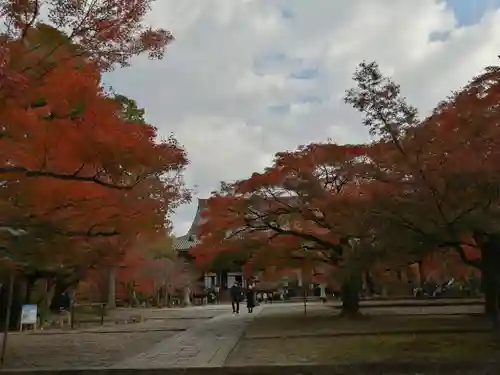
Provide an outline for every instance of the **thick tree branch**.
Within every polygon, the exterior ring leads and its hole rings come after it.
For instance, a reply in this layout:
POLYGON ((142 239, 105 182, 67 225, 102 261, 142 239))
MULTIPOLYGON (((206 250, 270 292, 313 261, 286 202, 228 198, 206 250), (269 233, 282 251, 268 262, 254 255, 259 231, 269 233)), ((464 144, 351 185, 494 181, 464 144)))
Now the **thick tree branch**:
POLYGON ((104 187, 122 190, 131 190, 145 178, 135 178, 130 184, 122 183, 123 184, 104 181, 99 178, 99 175, 89 176, 82 176, 78 174, 81 169, 81 167, 74 173, 67 174, 48 171, 36 170, 32 170, 24 167, 16 166, 5 166, 0 168, 0 175, 5 174, 22 174, 28 177, 47 177, 60 180, 87 182, 91 182, 104 187))
POLYGON ((463 248, 464 244, 465 245, 471 246, 469 244, 465 244, 460 242, 444 242, 440 244, 439 243, 439 247, 446 247, 455 250, 460 257, 463 263, 470 266, 480 270, 482 269, 481 260, 479 259, 472 259, 468 258, 463 248))
POLYGON ((121 232, 114 230, 104 231, 106 230, 99 230, 95 231, 91 229, 87 230, 89 231, 75 231, 55 230, 55 234, 61 235, 65 237, 90 237, 88 238, 97 237, 115 237, 121 235, 121 232))

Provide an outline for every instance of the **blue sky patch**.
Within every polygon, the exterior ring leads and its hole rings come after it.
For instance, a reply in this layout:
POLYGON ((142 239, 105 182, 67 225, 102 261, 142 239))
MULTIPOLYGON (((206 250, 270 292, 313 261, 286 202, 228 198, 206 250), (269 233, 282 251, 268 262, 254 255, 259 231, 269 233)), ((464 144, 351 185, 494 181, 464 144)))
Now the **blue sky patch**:
POLYGON ((259 66, 261 66, 272 63, 282 63, 286 61, 287 60, 287 56, 285 53, 281 52, 274 51, 270 51, 262 54, 259 56, 254 58, 254 65, 259 66))
POLYGON ((278 64, 283 64, 287 59, 287 55, 282 52, 268 52, 254 58, 253 65, 254 70, 258 72, 265 70, 268 66, 278 64))
POLYGON ((485 13, 489 12, 487 11, 498 9, 500 6, 500 0, 445 0, 448 8, 452 9, 458 22, 459 26, 467 26, 475 24, 479 22, 485 13))
POLYGON ((311 79, 315 78, 318 74, 318 69, 316 68, 303 68, 305 69, 300 69, 300 70, 291 74, 291 77, 297 79, 311 79))
POLYGON ((300 102, 302 103, 319 104, 320 104, 324 101, 318 96, 304 96, 299 99, 300 102))
POLYGON ((271 113, 281 115, 289 113, 290 109, 290 105, 288 104, 280 104, 276 105, 272 105, 268 107, 268 109, 271 113))
POLYGON ((292 19, 294 18, 294 14, 291 9, 287 8, 282 8, 280 11, 281 14, 283 18, 288 19, 292 19))
POLYGON ((445 31, 441 32, 436 31, 430 33, 429 38, 430 41, 444 41, 448 39, 450 35, 450 33, 449 31, 445 31))

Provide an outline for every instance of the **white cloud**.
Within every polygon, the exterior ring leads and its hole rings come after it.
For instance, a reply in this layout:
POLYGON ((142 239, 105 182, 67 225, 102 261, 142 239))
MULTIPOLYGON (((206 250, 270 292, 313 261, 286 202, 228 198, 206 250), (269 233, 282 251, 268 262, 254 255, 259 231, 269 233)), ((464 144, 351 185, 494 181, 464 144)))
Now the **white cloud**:
MULTIPOLYGON (((478 24, 460 29, 452 12, 445 7, 444 2, 436 0, 350 0, 163 0, 156 3, 151 19, 155 25, 170 29, 178 39, 172 45, 163 61, 153 63, 139 58, 131 69, 117 72, 108 79, 116 89, 134 98, 147 110, 148 118, 164 135, 172 131, 187 148, 192 163, 186 176, 189 185, 197 185, 200 195, 205 196, 221 181, 244 177, 268 164, 275 152, 330 137, 340 142, 366 141, 367 136, 355 112, 342 103, 343 90, 351 86, 351 76, 359 60, 377 60, 385 72, 392 74, 412 103, 425 112, 454 89, 460 87, 487 65, 495 63, 500 52, 500 13, 491 11, 478 24)), ((195 208, 194 204, 180 209, 174 220, 178 235, 188 228, 195 208)))

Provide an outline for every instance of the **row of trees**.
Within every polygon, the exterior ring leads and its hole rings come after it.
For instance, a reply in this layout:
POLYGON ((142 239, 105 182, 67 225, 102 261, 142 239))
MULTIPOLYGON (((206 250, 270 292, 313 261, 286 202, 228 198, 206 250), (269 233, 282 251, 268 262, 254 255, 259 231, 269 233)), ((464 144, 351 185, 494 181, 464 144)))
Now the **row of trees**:
POLYGON ((156 128, 145 121, 144 112, 130 98, 105 91, 100 83, 102 74, 117 67, 127 67, 132 57, 145 53, 155 59, 161 58, 173 37, 168 31, 151 29, 144 22, 153 0, 100 0, 84 1, 0 0, 0 16, 4 24, 0 36, 0 203, 0 257, 2 306, 6 305, 8 275, 14 275, 14 318, 21 302, 29 297, 30 286, 39 278, 48 278, 64 289, 84 278, 89 269, 118 264, 138 242, 155 241, 170 229, 168 217, 179 204, 190 200, 190 192, 183 187, 182 173, 188 162, 186 153, 173 136, 159 140, 156 128))
POLYGON ((327 268, 342 281, 344 312, 350 315, 358 312, 356 287, 361 275, 376 269, 393 269, 417 262, 434 253, 454 251, 463 262, 481 271, 487 311, 495 327, 499 328, 500 274, 500 195, 500 146, 500 67, 490 67, 464 87, 439 104, 430 116, 420 119, 415 108, 408 104, 396 83, 382 75, 376 63, 362 62, 354 74, 355 86, 346 92, 345 101, 363 114, 363 123, 375 140, 369 144, 341 145, 330 142, 312 144, 276 154, 274 163, 262 173, 255 173, 249 178, 232 183, 223 183, 219 191, 213 193, 205 213, 208 220, 200 230, 203 242, 192 251, 200 264, 205 264, 221 253, 230 253, 253 270, 302 266, 327 268))
POLYGON ((181 303, 187 303, 186 299, 190 297, 190 292, 196 290, 199 274, 191 262, 179 255, 173 246, 173 237, 165 234, 165 237, 153 242, 138 243, 135 248, 128 251, 117 271, 115 280, 111 280, 119 290, 116 296, 109 295, 112 304, 115 297, 122 298, 129 306, 136 306, 145 303, 157 306, 171 306, 174 299, 181 303))

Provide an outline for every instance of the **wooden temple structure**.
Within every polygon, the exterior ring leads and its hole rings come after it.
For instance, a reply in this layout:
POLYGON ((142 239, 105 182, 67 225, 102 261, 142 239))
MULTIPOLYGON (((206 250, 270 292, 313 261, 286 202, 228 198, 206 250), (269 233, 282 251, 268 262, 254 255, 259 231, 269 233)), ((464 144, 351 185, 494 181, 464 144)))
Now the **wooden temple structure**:
MULTIPOLYGON (((212 269, 204 274, 200 279, 200 285, 207 291, 212 291, 217 288, 222 292, 228 289, 237 282, 241 284, 245 287, 247 281, 242 270, 242 266, 230 261, 228 262, 220 262, 212 269)), ((174 248, 180 256, 192 261, 193 257, 189 254, 189 250, 194 246, 200 243, 198 235, 198 228, 203 224, 205 220, 202 215, 207 206, 208 199, 203 199, 199 198, 196 213, 189 229, 185 235, 175 238, 174 243, 174 248)), ((268 291, 278 291, 285 288, 293 295, 297 294, 303 283, 300 270, 293 279, 288 281, 262 282, 257 282, 257 288, 261 287, 268 291)), ((317 291, 312 294, 323 295, 325 292, 325 286, 318 284, 311 284, 310 289, 317 291)), ((258 275, 254 275, 257 279, 259 279, 258 275)))
MULTIPOLYGON (((396 270, 397 272, 386 272, 386 276, 392 280, 380 280, 382 288, 385 290, 388 285, 401 285, 401 291, 394 291, 395 294, 408 294, 412 283, 417 279, 422 283, 429 277, 436 280, 448 280, 452 277, 465 278, 473 271, 457 258, 456 254, 440 254, 437 258, 446 257, 446 262, 442 259, 425 259, 420 265, 414 264, 404 269, 396 270), (445 262, 450 267, 442 267, 445 262), (396 280, 394 278, 391 274, 397 275, 396 280)), ((235 264, 230 261, 219 264, 200 278, 198 285, 207 292, 213 291, 217 286, 221 292, 228 289, 236 282, 241 282, 244 287, 246 282, 241 265, 235 264)), ((197 235, 198 229, 205 219, 201 216, 207 205, 208 199, 198 199, 196 214, 190 227, 185 235, 178 237, 174 240, 174 248, 180 256, 192 260, 189 250, 201 241, 197 235)), ((300 270, 295 270, 297 274, 286 281, 282 280, 277 283, 264 282, 261 284, 276 284, 274 288, 268 286, 267 289, 280 289, 285 288, 295 294, 305 285, 300 270)), ((318 280, 310 280, 311 284, 307 286, 313 295, 325 295, 326 287, 319 278, 318 280)), ((382 294, 393 294, 382 290, 382 294)), ((471 259, 477 257, 471 255, 471 259)), ((470 249, 465 249, 468 253, 470 249)))
MULTIPOLYGON (((219 267, 204 274, 201 280, 200 280, 206 290, 214 290, 217 286, 221 290, 225 290, 231 288, 236 282, 245 283, 241 267, 231 264, 224 267, 219 267)), ((199 198, 196 213, 192 223, 189 229, 185 235, 175 238, 174 243, 174 249, 178 252, 179 256, 192 260, 192 257, 189 253, 189 249, 200 242, 197 234, 199 226, 205 221, 202 216, 202 212, 206 209, 207 199, 203 199, 199 198)))

